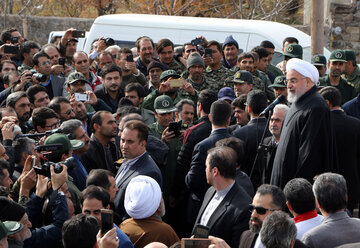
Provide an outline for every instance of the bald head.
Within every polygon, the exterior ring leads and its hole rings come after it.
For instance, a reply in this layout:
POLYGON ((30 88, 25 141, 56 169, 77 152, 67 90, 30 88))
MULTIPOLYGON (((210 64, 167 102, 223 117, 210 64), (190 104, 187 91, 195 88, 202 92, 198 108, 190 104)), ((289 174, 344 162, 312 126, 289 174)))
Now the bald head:
POLYGON ((144 247, 145 248, 168 248, 165 244, 158 242, 153 242, 149 244, 144 247))

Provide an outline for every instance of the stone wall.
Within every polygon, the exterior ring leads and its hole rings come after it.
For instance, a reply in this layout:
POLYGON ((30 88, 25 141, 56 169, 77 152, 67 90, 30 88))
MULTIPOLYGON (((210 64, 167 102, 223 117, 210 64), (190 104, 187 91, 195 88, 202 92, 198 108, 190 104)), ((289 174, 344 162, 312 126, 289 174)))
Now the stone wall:
POLYGON ((355 1, 351 4, 339 4, 335 3, 331 4, 331 22, 330 45, 330 49, 353 49, 356 51, 358 60, 359 62, 360 56, 360 1, 355 1))
POLYGON ((4 15, 0 15, 0 30, 3 30, 9 27, 14 27, 18 29, 23 34, 25 38, 38 42, 42 45, 46 44, 48 40, 48 36, 51 31, 63 31, 71 27, 75 28, 79 30, 84 30, 89 31, 94 20, 94 19, 77 18, 61 17, 49 17, 27 16, 27 17, 16 15, 6 15, 6 25, 4 15))

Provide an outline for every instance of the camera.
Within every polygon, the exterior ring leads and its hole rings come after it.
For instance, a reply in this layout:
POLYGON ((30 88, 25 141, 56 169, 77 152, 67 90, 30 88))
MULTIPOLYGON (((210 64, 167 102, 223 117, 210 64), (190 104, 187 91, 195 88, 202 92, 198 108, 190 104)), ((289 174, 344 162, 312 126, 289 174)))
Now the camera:
POLYGON ((102 39, 103 41, 104 39, 106 46, 110 47, 109 46, 115 45, 115 43, 114 39, 107 37, 103 37, 102 39))
POLYGON ((77 165, 74 157, 70 157, 63 161, 57 163, 49 161, 49 158, 51 154, 61 152, 63 149, 63 145, 59 144, 54 144, 52 145, 45 145, 37 146, 36 149, 42 155, 40 161, 40 166, 36 165, 32 166, 37 174, 43 175, 50 178, 51 176, 50 170, 50 166, 54 166, 54 172, 56 173, 60 173, 62 172, 62 168, 61 164, 63 164, 68 167, 68 171, 74 169, 76 165, 77 165))
POLYGON ((12 44, 17 44, 18 42, 18 37, 12 37, 11 36, 10 41, 12 44))
POLYGON ((42 82, 46 82, 47 78, 47 76, 43 74, 39 73, 34 69, 31 69, 30 71, 33 76, 34 76, 37 81, 42 82))

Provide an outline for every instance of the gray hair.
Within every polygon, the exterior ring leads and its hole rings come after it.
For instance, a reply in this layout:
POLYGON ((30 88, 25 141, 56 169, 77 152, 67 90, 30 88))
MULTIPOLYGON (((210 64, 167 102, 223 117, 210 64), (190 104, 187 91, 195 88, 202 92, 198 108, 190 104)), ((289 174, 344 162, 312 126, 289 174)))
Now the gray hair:
POLYGON ((32 155, 33 149, 32 145, 35 145, 35 140, 31 139, 27 137, 23 137, 25 138, 20 138, 13 142, 15 143, 13 144, 14 150, 14 154, 18 155, 16 156, 14 156, 14 161, 15 163, 19 163, 21 160, 21 154, 25 152, 26 154, 31 155, 32 155))
POLYGON ((277 110, 281 110, 284 112, 285 116, 290 108, 286 105, 284 104, 283 104, 278 104, 274 107, 273 111, 277 110))
POLYGON ((69 139, 75 139, 74 134, 75 130, 77 130, 81 125, 82 127, 82 122, 76 119, 71 119, 66 121, 65 121, 61 124, 60 128, 62 129, 62 133, 65 134, 70 135, 69 139))
POLYGON ((313 185, 313 190, 314 194, 322 209, 328 213, 333 213, 340 210, 345 208, 347 203, 347 187, 345 178, 342 175, 334 173, 323 173, 316 179, 313 185))
POLYGON ((264 221, 260 232, 260 236, 262 244, 267 248, 290 248, 291 242, 296 240, 297 230, 294 221, 289 216, 289 215, 284 212, 280 211, 275 211, 275 212, 266 217, 264 221))
POLYGON ((175 106, 177 110, 177 112, 181 112, 184 104, 186 104, 190 105, 194 107, 194 111, 195 110, 195 106, 193 101, 189 99, 182 99, 182 100, 178 102, 175 106))

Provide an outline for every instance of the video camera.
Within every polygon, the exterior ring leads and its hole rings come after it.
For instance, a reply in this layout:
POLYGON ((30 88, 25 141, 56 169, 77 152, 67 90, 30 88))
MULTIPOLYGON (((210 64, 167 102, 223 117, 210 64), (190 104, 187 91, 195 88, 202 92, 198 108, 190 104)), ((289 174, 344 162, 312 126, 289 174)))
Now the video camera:
POLYGON ((34 169, 37 174, 43 175, 51 179, 50 166, 54 166, 54 172, 57 173, 61 173, 63 168, 62 168, 61 164, 63 164, 68 167, 68 171, 74 169, 77 164, 76 163, 74 157, 70 157, 63 161, 55 163, 56 162, 51 162, 49 159, 53 153, 59 153, 64 150, 63 149, 63 145, 61 144, 55 144, 51 145, 44 145, 38 146, 34 149, 41 154, 40 161, 40 166, 36 165, 35 163, 35 159, 33 158, 32 164, 34 169))

